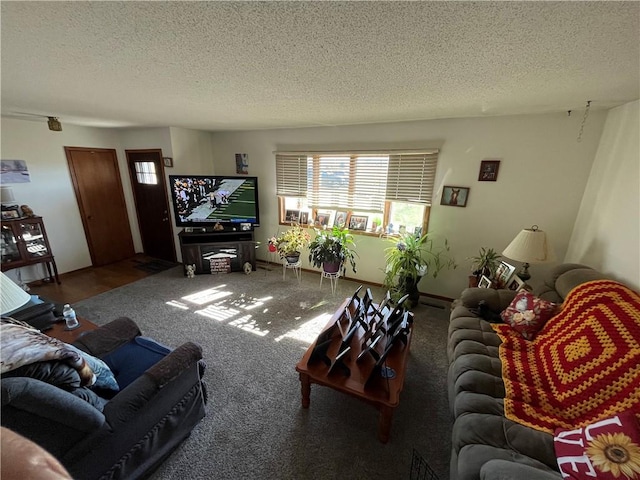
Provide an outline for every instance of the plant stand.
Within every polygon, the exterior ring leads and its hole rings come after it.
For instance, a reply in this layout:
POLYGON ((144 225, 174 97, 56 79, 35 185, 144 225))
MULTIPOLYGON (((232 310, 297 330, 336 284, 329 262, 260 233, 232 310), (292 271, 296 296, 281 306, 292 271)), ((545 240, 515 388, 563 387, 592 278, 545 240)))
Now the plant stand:
POLYGON ((338 280, 340 277, 340 272, 331 273, 323 271, 321 272, 320 283, 320 288, 322 288, 322 284, 323 278, 327 278, 330 280, 331 286, 332 294, 335 294, 336 289, 338 280))
POLYGON ((279 256, 277 253, 267 250, 266 257, 265 276, 267 275, 270 270, 271 272, 271 264, 277 265, 279 262, 279 256))
POLYGON ((292 269, 294 272, 297 278, 299 284, 301 281, 301 261, 299 260, 298 262, 294 263, 290 263, 285 259, 283 259, 283 280, 287 279, 286 278, 286 273, 287 269, 292 269))

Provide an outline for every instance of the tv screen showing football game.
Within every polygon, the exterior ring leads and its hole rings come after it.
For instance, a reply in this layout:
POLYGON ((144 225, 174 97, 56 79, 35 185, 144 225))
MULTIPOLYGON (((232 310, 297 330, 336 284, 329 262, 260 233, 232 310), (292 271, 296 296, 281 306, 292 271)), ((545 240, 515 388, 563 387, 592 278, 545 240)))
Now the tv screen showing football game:
POLYGON ((169 178, 176 223, 177 226, 212 227, 215 223, 226 224, 243 224, 243 230, 249 223, 251 228, 259 225, 258 190, 257 177, 208 176, 196 175, 173 175, 169 178))

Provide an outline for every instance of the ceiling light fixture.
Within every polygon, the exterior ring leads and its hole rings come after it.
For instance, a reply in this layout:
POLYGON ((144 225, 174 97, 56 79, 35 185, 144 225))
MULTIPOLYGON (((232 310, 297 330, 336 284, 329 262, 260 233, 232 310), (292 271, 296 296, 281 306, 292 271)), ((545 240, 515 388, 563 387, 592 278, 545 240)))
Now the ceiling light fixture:
POLYGON ((61 123, 58 119, 57 117, 48 116, 48 124, 49 130, 54 131, 62 131, 62 127, 61 123))

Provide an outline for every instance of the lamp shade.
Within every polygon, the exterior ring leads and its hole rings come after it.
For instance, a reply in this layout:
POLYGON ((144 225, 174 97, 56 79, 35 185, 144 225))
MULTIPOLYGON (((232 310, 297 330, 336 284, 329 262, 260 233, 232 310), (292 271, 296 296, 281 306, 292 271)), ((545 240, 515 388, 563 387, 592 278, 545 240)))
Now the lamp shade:
POLYGON ((31 299, 31 295, 30 295, 3 273, 0 272, 0 292, 1 308, 0 313, 4 315, 28 303, 31 299))
POLYGON ((12 187, 8 186, 1 186, 0 189, 0 203, 5 204, 10 204, 16 201, 15 200, 15 199, 12 187))
POLYGON ((530 229, 523 229, 502 252, 502 255, 513 260, 530 264, 547 262, 555 259, 554 253, 550 246, 546 235, 544 231, 538 229, 536 224, 530 229))

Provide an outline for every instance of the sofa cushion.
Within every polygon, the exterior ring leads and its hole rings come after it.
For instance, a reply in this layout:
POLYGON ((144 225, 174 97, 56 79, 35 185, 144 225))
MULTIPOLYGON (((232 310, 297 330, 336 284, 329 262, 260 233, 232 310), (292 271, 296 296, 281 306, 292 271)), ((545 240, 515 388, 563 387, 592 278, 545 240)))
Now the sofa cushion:
POLYGON ((450 362, 462 354, 466 353, 458 348, 459 344, 466 342, 472 342, 489 347, 495 347, 496 350, 501 341, 492 328, 490 323, 476 316, 469 316, 467 317, 459 317, 451 320, 448 331, 448 339, 447 354, 450 362))
POLYGON ((532 341, 545 324, 557 312, 557 304, 536 297, 531 293, 525 290, 520 290, 516 295, 510 304, 500 315, 503 321, 508 324, 524 338, 532 341))
POLYGON ((120 389, 123 389, 135 380, 149 368, 155 364, 171 352, 171 349, 149 338, 138 336, 128 342, 102 358, 113 372, 115 376, 120 389))
POLYGON ((637 417, 633 411, 629 410, 619 414, 583 427, 571 430, 563 429, 555 429, 554 444, 557 458, 558 466, 564 477, 574 480, 584 480, 596 478, 600 480, 633 479, 640 478, 640 428, 637 417))

